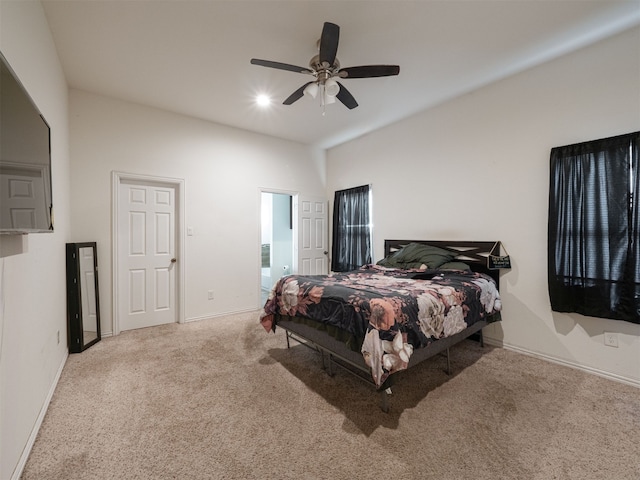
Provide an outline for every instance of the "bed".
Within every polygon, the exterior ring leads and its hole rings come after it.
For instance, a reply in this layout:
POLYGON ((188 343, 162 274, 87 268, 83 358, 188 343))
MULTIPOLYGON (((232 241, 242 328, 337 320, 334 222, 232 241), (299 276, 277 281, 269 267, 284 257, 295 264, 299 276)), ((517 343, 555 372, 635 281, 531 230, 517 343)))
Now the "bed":
POLYGON ((499 271, 487 269, 487 258, 499 242, 403 240, 385 240, 385 257, 376 264, 366 265, 355 271, 312 276, 288 275, 281 278, 274 286, 260 316, 260 322, 267 331, 285 329, 288 348, 292 339, 319 352, 323 367, 333 376, 334 367, 339 367, 372 384, 381 394, 381 408, 386 412, 389 408, 388 396, 397 374, 439 354, 447 355, 447 371, 450 372, 449 351, 451 346, 472 336, 482 343, 482 330, 487 324, 501 320, 501 303, 499 293, 499 271))

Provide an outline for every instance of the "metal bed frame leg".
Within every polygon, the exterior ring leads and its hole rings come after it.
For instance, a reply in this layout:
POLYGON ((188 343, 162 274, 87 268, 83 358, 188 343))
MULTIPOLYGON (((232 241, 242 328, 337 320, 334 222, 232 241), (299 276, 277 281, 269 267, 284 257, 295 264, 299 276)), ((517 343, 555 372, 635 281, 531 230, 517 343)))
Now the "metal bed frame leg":
POLYGON ((451 375, 450 355, 450 350, 448 347, 446 350, 447 365, 447 369, 446 371, 447 375, 451 375))
MULTIPOLYGON (((332 378, 335 374, 333 370, 332 356, 329 352, 328 355, 328 375, 332 378)), ((324 358, 324 353, 323 356, 324 358)))
POLYGON ((388 397, 392 394, 391 387, 381 390, 381 408, 384 413, 388 413, 389 411, 389 399, 388 397))
POLYGON ((478 331, 479 335, 479 339, 480 347, 484 347, 483 330, 481 329, 478 331))

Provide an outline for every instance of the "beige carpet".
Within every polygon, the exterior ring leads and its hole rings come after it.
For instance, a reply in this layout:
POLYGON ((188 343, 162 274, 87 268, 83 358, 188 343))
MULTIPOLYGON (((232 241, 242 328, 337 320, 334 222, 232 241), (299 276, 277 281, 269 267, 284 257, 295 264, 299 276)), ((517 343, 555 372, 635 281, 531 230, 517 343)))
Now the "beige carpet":
POLYGON ((443 373, 447 360, 440 356, 415 367, 400 378, 391 398, 391 413, 385 414, 379 408, 379 396, 365 383, 339 370, 333 379, 321 370, 318 354, 300 345, 287 351, 283 331, 268 335, 258 323, 258 314, 244 314, 181 325, 176 324, 128 332, 103 340, 83 353, 70 355, 23 474, 22 479, 327 479, 640 479, 640 390, 537 359, 467 341, 452 349, 452 376, 443 373))

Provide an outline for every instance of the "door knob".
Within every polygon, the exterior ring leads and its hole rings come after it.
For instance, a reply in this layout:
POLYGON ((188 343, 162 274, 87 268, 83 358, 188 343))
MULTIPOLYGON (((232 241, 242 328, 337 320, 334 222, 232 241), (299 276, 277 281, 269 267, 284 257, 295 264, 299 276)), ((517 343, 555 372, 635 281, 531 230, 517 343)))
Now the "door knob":
POLYGON ((171 263, 176 263, 177 261, 177 259, 176 258, 172 258, 171 261, 171 263))

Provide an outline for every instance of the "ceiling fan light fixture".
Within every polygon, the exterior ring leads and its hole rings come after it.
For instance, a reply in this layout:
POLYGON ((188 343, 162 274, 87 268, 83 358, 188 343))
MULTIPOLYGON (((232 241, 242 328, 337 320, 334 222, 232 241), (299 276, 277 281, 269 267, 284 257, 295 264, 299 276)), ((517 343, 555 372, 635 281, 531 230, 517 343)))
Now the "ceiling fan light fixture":
POLYGON ((339 85, 334 79, 330 78, 328 79, 327 79, 324 86, 325 88, 325 95, 329 97, 334 97, 338 94, 340 90, 340 86, 339 85))
POLYGON ((325 93, 323 101, 323 105, 332 104, 336 102, 336 96, 332 95, 328 95, 325 91, 325 93))
POLYGON ((315 99, 317 96, 319 89, 319 87, 317 83, 310 83, 310 84, 306 86, 303 92, 306 95, 310 96, 315 99))

